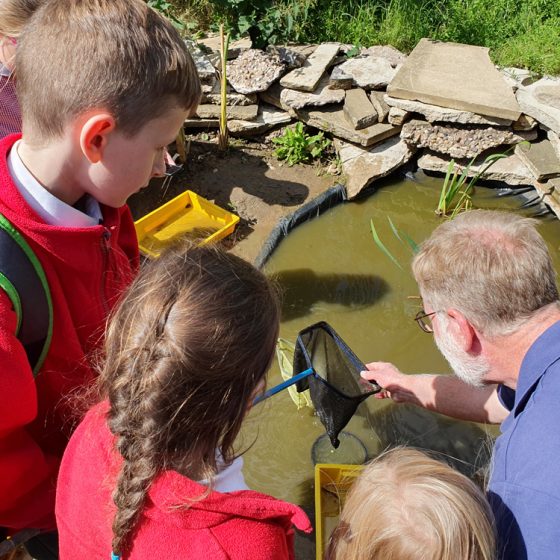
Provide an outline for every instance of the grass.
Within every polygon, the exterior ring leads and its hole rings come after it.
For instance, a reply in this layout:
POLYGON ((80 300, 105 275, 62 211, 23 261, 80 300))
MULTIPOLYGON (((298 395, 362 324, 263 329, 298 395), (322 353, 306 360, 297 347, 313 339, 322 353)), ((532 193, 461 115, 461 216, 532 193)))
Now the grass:
MULTIPOLYGON (((310 0, 277 0, 269 4, 276 9, 294 11, 292 39, 302 42, 336 41, 367 46, 375 44, 390 44, 406 52, 410 51, 422 37, 487 46, 495 63, 505 66, 525 67, 541 74, 560 74, 560 0, 310 0), (293 6, 310 4, 304 26, 298 20, 298 13, 293 6)), ((175 14, 185 20, 188 29, 208 30, 217 24, 217 14, 212 0, 170 0, 175 14)))

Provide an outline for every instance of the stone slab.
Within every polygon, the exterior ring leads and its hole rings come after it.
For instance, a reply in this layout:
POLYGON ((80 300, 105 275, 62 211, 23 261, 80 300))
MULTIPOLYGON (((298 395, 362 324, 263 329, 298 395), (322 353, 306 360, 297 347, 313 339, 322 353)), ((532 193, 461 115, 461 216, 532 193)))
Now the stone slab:
POLYGON ((391 107, 396 107, 406 111, 421 114, 430 122, 448 122, 462 124, 482 124, 498 126, 510 126, 513 120, 493 117, 486 117, 467 111, 441 107, 434 105, 417 101, 394 98, 386 94, 383 100, 391 107))
POLYGON ((524 113, 534 118, 541 123, 558 134, 560 134, 560 78, 550 78, 546 77, 528 86, 519 88, 516 93, 517 99, 524 113))
POLYGON ((550 207, 557 217, 560 217, 560 179, 551 179, 544 183, 535 181, 534 186, 537 193, 542 199, 545 204, 550 207))
POLYGON ((393 68, 395 68, 402 64, 406 60, 407 56, 403 53, 394 47, 390 45, 375 45, 370 47, 362 49, 359 54, 363 54, 370 55, 376 57, 384 58, 390 63, 393 68))
POLYGON ((271 54, 277 55, 280 60, 286 65, 287 69, 292 69, 299 68, 304 65, 307 58, 307 56, 298 51, 286 46, 274 45, 267 45, 267 52, 271 54))
MULTIPOLYGON (((257 103, 257 94, 249 94, 247 95, 235 92, 232 87, 228 85, 227 88, 227 105, 252 105, 257 103)), ((213 88, 208 92, 203 90, 203 92, 200 103, 204 104, 210 104, 221 105, 221 92, 220 94, 221 85, 217 81, 213 88)))
POLYGON ((386 176, 409 160, 414 153, 414 149, 408 146, 398 138, 394 137, 372 148, 367 149, 336 139, 334 144, 341 161, 342 171, 347 178, 346 187, 347 195, 349 199, 355 198, 361 191, 378 179, 386 176))
MULTIPOLYGON (((252 42, 250 38, 241 38, 241 39, 230 41, 228 47, 227 59, 229 60, 237 58, 243 51, 252 48, 252 42)), ((219 54, 221 47, 221 43, 219 34, 212 34, 207 37, 200 39, 197 42, 212 51, 219 54)))
POLYGON ((285 71, 285 66, 277 56, 255 49, 250 49, 245 51, 236 59, 232 62, 227 64, 227 80, 238 93, 249 94, 264 91, 270 87, 285 71))
POLYGON ((292 109, 300 109, 309 106, 320 106, 337 103, 342 103, 345 98, 345 92, 341 90, 334 90, 329 88, 329 78, 325 75, 320 81, 316 89, 312 92, 303 92, 287 88, 283 88, 280 93, 280 100, 281 106, 285 106, 292 109))
MULTIPOLYGON (((497 160, 487 171, 484 175, 484 179, 503 182, 512 186, 521 185, 533 185, 534 181, 534 177, 532 173, 524 163, 514 154, 503 159, 497 160)), ((440 173, 445 175, 452 158, 426 151, 418 160, 418 164, 419 168, 427 171, 440 173)), ((469 169, 468 176, 472 177, 482 170, 484 158, 480 157, 469 169)), ((467 163, 457 162, 457 165, 461 173, 467 163)))
POLYGON ((187 118, 184 122, 185 128, 206 129, 204 128, 218 128, 220 124, 219 119, 202 119, 193 117, 191 118, 187 118))
POLYGON ((513 130, 518 131, 523 131, 534 130, 538 125, 538 121, 532 117, 524 114, 522 114, 519 119, 512 124, 513 130))
POLYGON ((514 92, 521 86, 528 85, 534 81, 533 74, 530 70, 513 67, 506 67, 502 68, 498 68, 504 77, 506 81, 512 88, 514 92))
POLYGON ((352 75, 344 72, 340 65, 334 67, 331 73, 329 80, 329 87, 334 90, 347 90, 353 88, 353 79, 352 75))
POLYGON ((545 139, 534 143, 517 145, 515 149, 515 153, 533 173, 535 177, 538 181, 560 176, 560 161, 552 144, 549 140, 545 139))
POLYGON ((342 109, 329 107, 321 111, 314 110, 310 111, 303 109, 296 112, 299 119, 309 125, 324 131, 331 133, 335 136, 363 146, 371 146, 399 133, 401 127, 396 127, 389 124, 381 123, 377 123, 372 126, 359 130, 354 130, 348 123, 342 109))
POLYGON ((244 137, 262 133, 267 131, 275 126, 289 123, 293 118, 286 112, 272 106, 263 104, 259 109, 259 113, 254 121, 233 120, 228 121, 228 130, 232 135, 244 137))
POLYGON ((387 104, 384 99, 384 92, 378 91, 371 91, 369 95, 370 97, 370 101, 375 109, 377 113, 378 117, 378 122, 385 122, 388 117, 390 108, 387 104))
POLYGON ((413 120, 403 126, 400 136, 406 142, 418 148, 427 148, 433 152, 442 153, 458 159, 473 158, 485 151, 499 146, 516 144, 523 141, 536 139, 537 135, 536 131, 514 133, 510 130, 476 126, 446 124, 442 125, 435 125, 425 121, 413 120))
POLYGON ((556 154, 559 159, 560 157, 560 136, 551 130, 547 130, 547 137, 555 151, 556 154))
POLYGON ((200 79, 203 84, 208 84, 212 85, 217 81, 216 70, 206 54, 198 47, 194 41, 190 40, 185 40, 185 43, 194 61, 200 79))
MULTIPOLYGON (((227 106, 227 119, 235 119, 251 121, 256 119, 258 114, 258 105, 241 106, 227 106)), ((219 105, 202 104, 197 107, 196 114, 199 118, 203 119, 220 118, 221 109, 219 105)))
POLYGON ((339 47, 339 43, 325 43, 318 46, 313 53, 308 58, 304 65, 300 68, 296 68, 281 78, 280 82, 282 86, 292 89, 311 92, 315 90, 326 69, 338 53, 339 47))
POLYGON ((396 126, 401 126, 411 117, 411 113, 407 111, 395 107, 391 107, 389 111, 388 120, 389 123, 396 126))
POLYGON ((394 78, 396 71, 386 58, 369 55, 359 55, 350 59, 338 66, 334 68, 331 74, 331 87, 335 87, 341 80, 347 84, 347 76, 352 76, 352 85, 355 87, 360 87, 367 90, 377 90, 386 88, 389 83, 394 78))
POLYGON ((258 93, 259 99, 265 102, 278 108, 288 112, 292 112, 295 118, 295 111, 281 101, 281 94, 284 89, 277 81, 270 87, 265 91, 258 93))
POLYGON ((504 119, 517 120, 522 112, 511 88, 489 59, 488 48, 462 44, 438 42, 428 39, 421 39, 399 70, 387 88, 387 93, 392 97, 412 100, 504 119))
MULTIPOLYGON (((376 123, 378 119, 377 113, 364 90, 360 88, 357 88, 346 91, 343 109, 345 115, 348 120, 356 130, 363 129, 376 123)), ((333 90, 337 92, 342 90, 333 90)))

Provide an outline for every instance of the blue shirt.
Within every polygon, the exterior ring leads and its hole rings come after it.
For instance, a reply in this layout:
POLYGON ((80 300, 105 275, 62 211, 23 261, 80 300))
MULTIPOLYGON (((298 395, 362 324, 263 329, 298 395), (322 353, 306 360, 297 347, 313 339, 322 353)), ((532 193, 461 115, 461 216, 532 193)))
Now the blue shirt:
POLYGON ((502 435, 496 441, 488 493, 496 519, 501 551, 500 560, 560 560, 560 322, 557 322, 540 336, 529 349, 522 363, 516 392, 503 386, 498 389, 502 403, 512 411, 501 426, 502 435))

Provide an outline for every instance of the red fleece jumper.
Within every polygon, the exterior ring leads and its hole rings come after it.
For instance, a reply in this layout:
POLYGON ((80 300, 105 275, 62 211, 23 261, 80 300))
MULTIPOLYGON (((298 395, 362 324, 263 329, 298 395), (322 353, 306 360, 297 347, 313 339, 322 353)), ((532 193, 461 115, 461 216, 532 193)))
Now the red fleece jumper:
MULTIPOLYGON (((153 482, 140 518, 132 548, 122 560, 286 560, 294 558, 294 532, 291 524, 307 532, 311 531, 309 520, 299 507, 251 490, 227 493, 213 492, 199 501, 193 501, 208 489, 173 471, 166 471, 153 482)), ((72 437, 65 453, 59 474, 56 510, 60 543, 60 560, 88 559, 111 560, 112 522, 115 510, 111 495, 122 460, 114 449, 114 438, 106 424, 107 401, 92 408, 72 437)))
POLYGON ((8 171, 6 156, 19 136, 11 135, 0 141, 0 212, 23 234, 44 268, 51 292, 53 307, 53 332, 51 346, 41 371, 34 380, 24 349, 15 336, 16 315, 6 294, 0 291, 0 526, 16 529, 26 528, 55 529, 54 496, 58 466, 76 421, 70 396, 93 379, 94 373, 87 363, 103 334, 107 314, 124 288, 130 283, 137 269, 139 258, 133 222, 128 207, 114 209, 102 206, 104 224, 87 228, 58 227, 46 224, 28 205, 17 189, 8 171))

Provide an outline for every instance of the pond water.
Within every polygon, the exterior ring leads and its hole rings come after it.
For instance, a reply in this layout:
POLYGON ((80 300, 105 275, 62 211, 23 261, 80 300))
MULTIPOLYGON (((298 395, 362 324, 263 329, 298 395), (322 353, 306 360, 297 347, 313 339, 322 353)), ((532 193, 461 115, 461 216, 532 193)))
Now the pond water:
MULTIPOLYGON (((442 220, 434 214, 443 180, 417 173, 414 180, 387 181, 375 194, 364 200, 339 205, 322 216, 295 229, 280 245, 266 265, 265 271, 280 281, 284 294, 281 337, 294 342, 300 330, 318 321, 327 321, 339 334, 362 361, 389 361, 407 373, 447 373, 450 369, 434 344, 432 336, 422 332, 412 318, 421 306, 417 287, 410 270, 411 251, 394 236, 387 218, 418 243, 426 238, 442 220), (404 271, 397 268, 375 245, 370 229, 371 218, 382 240, 403 265, 404 271)), ((302 505, 313 504, 313 467, 311 452, 314 443, 324 432, 323 426, 309 408, 297 409, 286 390, 254 408, 247 419, 239 441, 240 446, 250 447, 245 455, 245 477, 250 487, 302 505)), ((497 428, 456 421, 412 406, 394 404, 388 400, 368 398, 344 430, 360 438, 371 458, 388 446, 406 444, 437 451, 447 455, 458 468, 470 475, 477 473, 487 462, 497 428)), ((497 198, 493 189, 478 187, 472 201, 477 208, 516 209, 524 201, 518 197, 497 198)), ((558 271, 558 248, 560 244, 560 222, 554 218, 541 218, 539 230, 547 241, 558 271)), ((272 386, 282 381, 276 361, 269 374, 268 385, 272 386)))

